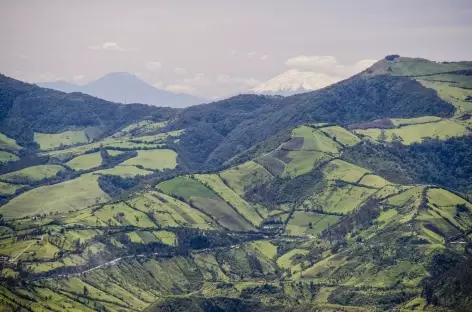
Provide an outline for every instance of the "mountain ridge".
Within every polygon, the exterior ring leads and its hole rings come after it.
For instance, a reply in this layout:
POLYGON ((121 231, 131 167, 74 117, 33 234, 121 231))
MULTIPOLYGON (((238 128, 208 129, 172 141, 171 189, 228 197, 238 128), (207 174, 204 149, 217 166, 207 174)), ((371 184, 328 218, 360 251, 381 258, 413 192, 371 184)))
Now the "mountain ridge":
POLYGON ((138 103, 164 107, 169 107, 180 108, 203 103, 204 100, 191 95, 180 93, 175 93, 158 89, 145 82, 134 75, 126 72, 113 72, 105 75, 84 85, 78 85, 63 81, 38 83, 39 86, 69 93, 72 92, 80 92, 101 98, 110 101, 120 103, 138 103))

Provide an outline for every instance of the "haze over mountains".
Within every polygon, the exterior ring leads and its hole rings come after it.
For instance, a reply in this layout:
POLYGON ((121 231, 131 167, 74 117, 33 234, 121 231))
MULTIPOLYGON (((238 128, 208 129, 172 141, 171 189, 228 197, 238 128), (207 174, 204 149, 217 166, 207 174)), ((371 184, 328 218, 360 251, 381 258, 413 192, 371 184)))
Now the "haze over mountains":
POLYGON ((63 80, 52 82, 38 83, 39 86, 64 92, 80 92, 114 102, 127 104, 134 103, 148 104, 156 106, 181 108, 203 103, 205 100, 194 96, 182 93, 175 93, 156 88, 132 74, 124 72, 112 72, 96 80, 83 85, 77 85, 63 80))

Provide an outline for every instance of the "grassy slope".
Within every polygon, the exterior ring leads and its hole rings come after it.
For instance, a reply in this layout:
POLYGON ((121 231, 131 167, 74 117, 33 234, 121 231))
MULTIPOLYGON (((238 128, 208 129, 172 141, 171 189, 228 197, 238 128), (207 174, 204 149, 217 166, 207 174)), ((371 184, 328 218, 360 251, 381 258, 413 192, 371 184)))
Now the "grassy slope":
POLYGON ((0 133, 0 149, 4 149, 10 151, 19 151, 21 148, 22 147, 18 145, 14 139, 10 138, 4 134, 2 133, 0 133))
POLYGON ((75 170, 85 170, 97 167, 101 165, 102 163, 102 158, 100 154, 100 152, 97 152, 93 153, 82 155, 75 157, 65 164, 75 170))
POLYGON ((177 163, 176 159, 177 155, 174 151, 162 149, 163 150, 152 150, 138 151, 138 155, 135 157, 127 160, 121 164, 122 166, 133 165, 140 165, 146 168, 157 170, 169 169, 173 169, 176 167, 177 163))
POLYGON ((382 130, 374 128, 362 130, 356 130, 356 133, 368 136, 378 141, 381 133, 385 134, 387 142, 391 142, 394 134, 402 138, 404 144, 410 144, 420 142, 426 138, 439 138, 444 140, 448 138, 462 136, 471 134, 470 130, 453 120, 447 119, 441 121, 421 124, 414 124, 394 129, 388 129, 382 130))
POLYGON ((15 161, 19 159, 19 157, 14 154, 10 153, 11 152, 0 151, 0 163, 2 163, 10 161, 15 161))
POLYGON ((14 194, 17 189, 19 189, 25 185, 11 184, 3 182, 0 182, 0 195, 9 195, 14 194))
POLYGON ((40 146, 41 150, 48 150, 56 148, 62 146, 67 146, 75 144, 86 143, 88 142, 87 136, 85 134, 84 130, 79 130, 75 131, 67 131, 59 133, 51 133, 53 134, 45 133, 34 133, 34 139, 40 146))
POLYGON ((13 218, 22 217, 30 215, 54 212, 65 212, 86 207, 109 199, 109 196, 100 189, 97 182, 97 178, 92 175, 86 175, 75 179, 57 184, 39 187, 26 192, 14 198, 4 206, 0 207, 0 212, 7 218, 13 218))
POLYGON ((8 182, 27 181, 39 181, 45 179, 54 177, 60 172, 64 170, 64 167, 57 165, 40 165, 36 166, 28 167, 24 169, 6 174, 0 175, 0 180, 8 182))

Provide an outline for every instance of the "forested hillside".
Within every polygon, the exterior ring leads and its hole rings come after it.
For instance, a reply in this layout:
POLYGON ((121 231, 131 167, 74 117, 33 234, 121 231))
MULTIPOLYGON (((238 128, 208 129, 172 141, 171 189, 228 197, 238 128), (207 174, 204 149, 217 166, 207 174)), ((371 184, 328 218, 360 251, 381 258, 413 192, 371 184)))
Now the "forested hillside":
POLYGON ((138 104, 134 105, 122 105, 110 102, 81 93, 66 93, 42 88, 0 75, 0 131, 11 138, 18 140, 20 144, 28 144, 33 142, 33 133, 58 133, 72 129, 87 129, 92 138, 99 138, 127 125, 147 118, 157 121, 169 120, 176 111, 170 108, 161 108, 138 104))
POLYGON ((425 88, 415 81, 401 77, 382 76, 373 78, 355 77, 318 91, 283 98, 251 95, 244 95, 213 104, 196 106, 185 110, 170 127, 188 129, 181 139, 183 143, 180 147, 181 157, 198 168, 216 168, 226 161, 256 144, 263 141, 285 129, 307 122, 327 122, 343 125, 371 121, 375 119, 386 117, 398 118, 407 117, 432 116, 446 117, 453 114, 454 107, 439 98, 433 90, 425 88), (192 143, 198 141, 207 141, 210 136, 213 142, 210 146, 200 146, 192 143))
POLYGON ((472 306, 469 266, 472 258, 472 168, 470 163, 472 138, 471 63, 439 63, 390 55, 359 75, 318 91, 286 97, 240 95, 223 101, 177 110, 139 105, 119 105, 81 94, 65 94, 1 77, 0 167, 0 253, 1 267, 0 304, 4 311, 286 311, 468 311, 472 306))

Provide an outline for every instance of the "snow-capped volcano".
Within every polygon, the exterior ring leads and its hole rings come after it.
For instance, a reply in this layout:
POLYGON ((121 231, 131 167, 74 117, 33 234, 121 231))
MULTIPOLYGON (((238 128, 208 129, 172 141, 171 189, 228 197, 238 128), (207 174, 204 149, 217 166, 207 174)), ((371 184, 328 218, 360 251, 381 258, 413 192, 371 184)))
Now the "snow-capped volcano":
POLYGON ((341 80, 341 78, 332 76, 322 73, 304 71, 300 71, 296 69, 290 69, 256 86, 249 91, 262 94, 270 94, 287 95, 320 89, 341 80))

